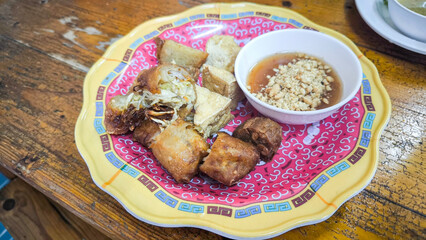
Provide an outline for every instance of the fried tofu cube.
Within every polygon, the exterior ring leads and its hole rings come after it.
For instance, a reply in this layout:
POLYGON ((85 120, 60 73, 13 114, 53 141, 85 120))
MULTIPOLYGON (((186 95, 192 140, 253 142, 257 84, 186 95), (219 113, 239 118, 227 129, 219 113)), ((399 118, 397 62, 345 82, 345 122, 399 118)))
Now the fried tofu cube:
POLYGON ((199 69, 205 62, 209 53, 207 53, 197 49, 192 48, 176 42, 172 40, 163 40, 158 37, 154 40, 157 46, 157 57, 160 63, 172 63, 181 66, 185 68, 192 68, 199 69))
POLYGON ((238 104, 238 102, 245 98, 244 94, 240 88, 233 74, 229 71, 205 64, 203 67, 202 77, 203 81, 203 86, 211 91, 218 93, 222 95, 231 99, 231 103, 230 106, 231 110, 234 110, 238 104))
POLYGON ((209 54, 207 58, 206 64, 211 66, 215 66, 215 67, 224 69, 232 73, 234 72, 234 68, 235 60, 241 48, 237 44, 232 36, 220 35, 215 35, 208 40, 206 44, 206 52, 209 54))
POLYGON ((194 108, 195 110, 194 119, 194 123, 196 130, 200 132, 206 138, 212 135, 225 126, 228 122, 232 120, 234 116, 231 113, 230 106, 231 100, 228 98, 214 92, 212 92, 206 88, 196 85, 195 90, 197 97, 194 108))

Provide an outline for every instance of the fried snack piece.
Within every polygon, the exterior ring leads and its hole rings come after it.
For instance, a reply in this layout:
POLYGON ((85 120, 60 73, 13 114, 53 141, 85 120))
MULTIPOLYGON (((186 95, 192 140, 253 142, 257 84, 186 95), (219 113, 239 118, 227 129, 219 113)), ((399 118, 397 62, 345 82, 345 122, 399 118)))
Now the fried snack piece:
POLYGON ((151 68, 143 70, 137 76, 129 90, 133 92, 137 92, 141 94, 143 90, 146 90, 153 94, 160 94, 163 87, 162 85, 169 83, 169 84, 183 82, 195 83, 195 82, 191 75, 187 70, 182 67, 175 64, 167 63, 163 63, 151 68))
POLYGON ((273 157, 277 151, 281 144, 282 140, 282 130, 280 125, 274 121, 268 118, 262 117, 256 117, 248 120, 236 128, 233 133, 233 136, 247 142, 253 143, 256 147, 260 154, 262 160, 266 161, 270 161, 273 157))
POLYGON ((250 172, 255 167, 259 160, 259 154, 254 145, 228 135, 227 133, 219 132, 216 140, 213 144, 210 154, 204 159, 204 163, 200 167, 200 171, 206 174, 212 178, 228 186, 230 186, 236 183, 250 172))
POLYGON ((186 67, 185 70, 191 75, 195 82, 197 82, 199 78, 200 73, 200 69, 199 68, 191 67, 186 67))
POLYGON ((129 95, 117 95, 110 99, 106 107, 104 124, 105 122, 106 131, 110 134, 126 134, 129 130, 133 131, 135 127, 139 126, 144 119, 145 113, 145 109, 133 106, 133 105, 128 106, 128 101, 129 95))
POLYGON ((136 127, 133 133, 133 140, 138 142, 142 144, 145 147, 149 148, 153 140, 157 135, 161 133, 161 130, 159 126, 155 123, 149 120, 145 120, 141 122, 140 126, 136 127))
POLYGON ((161 92, 161 91, 158 85, 159 83, 160 78, 158 77, 160 74, 160 69, 159 64, 158 66, 147 69, 142 70, 138 75, 132 84, 132 85, 129 89, 130 92, 136 92, 140 94, 141 94, 143 90, 147 90, 153 94, 157 94, 161 92))
POLYGON ((234 68, 235 60, 241 48, 236 44, 232 36, 220 35, 215 35, 208 40, 206 44, 206 52, 209 54, 207 59, 206 64, 220 68, 224 69, 232 73, 234 72, 234 68))
POLYGON ((194 109, 195 109, 194 120, 195 129, 201 133, 206 138, 215 133, 226 125, 230 121, 235 117, 231 114, 230 105, 231 100, 230 99, 219 94, 213 92, 203 87, 196 85, 195 88, 197 96, 197 100, 194 109))
MULTIPOLYGON (((182 67, 172 64, 160 64, 157 66, 140 72, 130 88, 130 91, 138 94, 141 96, 138 102, 147 108, 152 108, 155 104, 162 108, 167 107, 179 114, 180 117, 184 117, 192 112, 196 98, 195 90, 194 88, 195 82, 190 74, 182 67)), ((176 113, 173 119, 176 119, 177 115, 176 113)))
POLYGON ((233 74, 227 70, 204 64, 203 67, 202 77, 203 81, 203 86, 211 91, 218 93, 222 95, 231 99, 231 103, 230 106, 231 110, 234 110, 238 104, 238 102, 245 98, 244 94, 238 85, 236 80, 233 74))
POLYGON ((208 53, 204 52, 200 50, 185 46, 172 40, 163 40, 158 37, 154 40, 157 46, 157 58, 160 63, 172 63, 186 68, 191 67, 199 69, 206 60, 208 53))
POLYGON ((192 124, 184 121, 179 118, 170 125, 160 134, 156 137, 150 146, 154 155, 161 164, 172 176, 178 183, 188 183, 198 171, 198 166, 201 159, 207 155, 207 151, 209 147, 204 138, 193 128, 192 124))

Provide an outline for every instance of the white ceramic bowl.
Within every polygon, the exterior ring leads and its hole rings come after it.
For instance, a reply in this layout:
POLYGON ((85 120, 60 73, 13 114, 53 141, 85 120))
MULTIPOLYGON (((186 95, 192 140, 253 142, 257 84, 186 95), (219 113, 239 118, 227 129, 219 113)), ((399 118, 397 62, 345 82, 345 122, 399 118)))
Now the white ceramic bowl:
POLYGON ((396 0, 389 0, 388 2, 389 14, 392 20, 398 29, 404 34, 419 41, 426 42, 426 17, 411 10, 401 4, 396 0))
POLYGON ((360 87, 362 80, 362 69, 359 61, 357 57, 350 48, 338 40, 326 34, 310 30, 291 29, 270 32, 255 38, 242 48, 237 57, 235 64, 235 75, 238 83, 250 103, 262 114, 281 123, 296 124, 306 124, 318 121, 327 117, 336 111, 355 96, 360 87), (281 109, 268 104, 258 99, 248 91, 246 83, 250 72, 253 66, 266 57, 279 53, 285 53, 298 52, 314 56, 324 61, 328 64, 336 71, 342 82, 343 92, 340 102, 327 108, 313 111, 294 111, 281 109))

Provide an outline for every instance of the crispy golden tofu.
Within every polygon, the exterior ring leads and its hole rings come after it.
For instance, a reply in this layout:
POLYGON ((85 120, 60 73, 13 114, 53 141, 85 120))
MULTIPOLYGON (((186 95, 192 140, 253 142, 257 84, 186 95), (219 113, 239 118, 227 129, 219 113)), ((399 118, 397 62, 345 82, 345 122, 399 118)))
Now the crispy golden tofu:
POLYGON ((200 161, 203 157, 207 155, 207 151, 209 147, 204 138, 195 130, 191 124, 180 119, 177 119, 160 134, 154 138, 154 140, 150 146, 154 155, 161 164, 172 176, 178 183, 187 183, 197 174, 200 161))
POLYGON ((233 74, 229 71, 205 64, 203 67, 202 77, 203 81, 202 82, 204 87, 212 91, 220 94, 231 99, 231 105, 230 103, 231 110, 234 110, 238 104, 239 101, 243 100, 246 97, 238 85, 238 84, 233 74))
POLYGON ((216 140, 213 144, 210 154, 205 158, 203 163, 200 167, 200 171, 206 174, 212 178, 228 186, 230 186, 236 183, 243 178, 255 167, 259 160, 259 154, 254 145, 233 137, 226 133, 220 132, 216 140))
POLYGON ((204 52, 200 50, 185 46, 172 40, 163 40, 158 37, 154 40, 157 46, 157 57, 160 63, 172 63, 186 68, 191 67, 198 69, 203 65, 207 58, 208 53, 204 52))
POLYGON ((235 60, 241 48, 236 44, 232 36, 220 35, 215 35, 208 40, 206 44, 206 52, 209 54, 207 58, 206 64, 211 66, 215 66, 215 67, 224 69, 232 73, 234 72, 234 68, 235 60))
POLYGON ((206 138, 210 136, 215 133, 226 125, 230 121, 235 117, 231 113, 230 106, 231 100, 228 98, 214 92, 212 92, 206 88, 196 85, 195 87, 197 98, 194 108, 195 109, 194 120, 195 129, 201 133, 206 138))

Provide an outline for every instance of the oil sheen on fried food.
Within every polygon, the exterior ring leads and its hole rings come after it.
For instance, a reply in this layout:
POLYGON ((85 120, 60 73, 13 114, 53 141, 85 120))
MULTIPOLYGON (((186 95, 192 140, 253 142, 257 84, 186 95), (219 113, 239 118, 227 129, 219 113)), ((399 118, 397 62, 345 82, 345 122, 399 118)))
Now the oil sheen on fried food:
MULTIPOLYGON (((292 62, 293 59, 297 59, 301 55, 305 56, 312 57, 303 53, 291 52, 293 53, 280 53, 269 56, 262 60, 253 67, 250 72, 248 77, 247 86, 251 93, 257 93, 268 84, 270 80, 266 76, 273 76, 277 73, 273 70, 277 68, 280 65, 287 65, 292 62)), ((330 83, 331 91, 326 92, 324 97, 326 97, 329 103, 321 102, 316 108, 317 110, 329 107, 339 102, 341 98, 343 89, 342 88, 342 84, 340 79, 336 72, 330 67, 331 72, 325 74, 331 77, 335 80, 330 83)), ((328 64, 320 59, 313 57, 318 61, 325 65, 328 64)))

